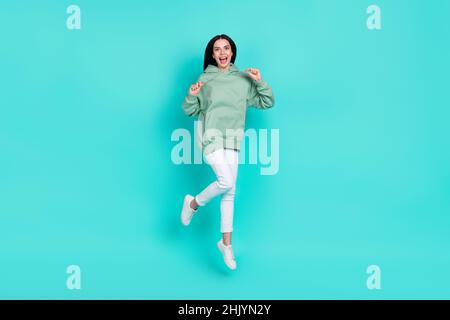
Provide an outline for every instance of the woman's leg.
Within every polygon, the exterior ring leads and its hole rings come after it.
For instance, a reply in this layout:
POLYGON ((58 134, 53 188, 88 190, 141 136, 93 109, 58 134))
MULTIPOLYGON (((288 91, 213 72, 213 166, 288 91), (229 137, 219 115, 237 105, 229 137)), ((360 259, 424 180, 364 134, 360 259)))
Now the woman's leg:
POLYGON ((220 209, 221 207, 221 231, 223 235, 223 244, 227 246, 231 244, 231 237, 233 229, 234 205, 235 194, 238 169, 238 152, 234 150, 229 149, 225 149, 225 160, 228 166, 231 173, 233 184, 232 188, 226 192, 222 194, 220 209))
POLYGON ((215 197, 224 193, 228 192, 233 186, 233 175, 229 167, 226 162, 225 153, 225 149, 219 149, 210 154, 206 156, 207 161, 213 170, 217 178, 218 179, 209 185, 194 198, 195 202, 192 205, 204 206, 215 197))

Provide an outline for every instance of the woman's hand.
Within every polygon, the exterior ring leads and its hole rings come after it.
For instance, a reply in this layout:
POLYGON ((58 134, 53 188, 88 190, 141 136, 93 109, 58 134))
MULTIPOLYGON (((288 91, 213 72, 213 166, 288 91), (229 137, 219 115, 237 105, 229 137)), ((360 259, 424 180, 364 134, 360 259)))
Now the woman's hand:
POLYGON ((199 81, 196 83, 191 85, 189 89, 189 94, 195 96, 197 96, 203 84, 201 81, 199 81))
POLYGON ((259 70, 260 69, 252 68, 248 68, 244 71, 249 74, 250 77, 256 81, 260 81, 262 78, 261 74, 259 70))

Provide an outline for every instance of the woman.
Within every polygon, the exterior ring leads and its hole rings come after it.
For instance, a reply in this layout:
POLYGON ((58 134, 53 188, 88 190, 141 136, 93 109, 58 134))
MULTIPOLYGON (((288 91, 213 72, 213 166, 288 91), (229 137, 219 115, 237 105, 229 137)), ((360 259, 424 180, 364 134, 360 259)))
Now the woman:
POLYGON ((205 205, 214 197, 221 195, 221 228, 222 238, 217 244, 227 266, 232 270, 237 269, 231 243, 231 236, 233 228, 234 200, 238 167, 238 154, 244 133, 246 109, 249 105, 262 109, 272 108, 274 104, 274 98, 271 87, 263 80, 260 71, 254 68, 249 68, 242 72, 234 65, 237 51, 234 41, 225 34, 214 36, 206 46, 204 61, 204 70, 196 83, 191 85, 182 106, 184 113, 189 116, 199 116, 200 123, 197 129, 201 136, 201 147, 207 163, 212 167, 217 179, 194 197, 189 194, 185 196, 180 219, 185 226, 189 225, 194 214, 198 212, 198 208, 205 205))

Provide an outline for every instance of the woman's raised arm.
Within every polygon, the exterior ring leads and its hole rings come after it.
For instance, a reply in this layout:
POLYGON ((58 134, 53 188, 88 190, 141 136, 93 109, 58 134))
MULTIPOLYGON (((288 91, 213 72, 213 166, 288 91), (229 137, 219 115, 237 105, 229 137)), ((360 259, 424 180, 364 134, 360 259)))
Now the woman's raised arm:
POLYGON ((254 68, 249 68, 244 71, 251 77, 251 84, 248 95, 247 100, 247 105, 255 107, 259 109, 267 109, 273 107, 275 102, 274 96, 271 88, 266 82, 262 80, 261 74, 259 70, 254 68))
POLYGON ((203 84, 200 80, 196 83, 190 86, 188 94, 185 98, 182 105, 182 108, 185 114, 189 116, 196 115, 200 114, 199 113, 201 108, 200 103, 198 96, 198 94, 203 84))

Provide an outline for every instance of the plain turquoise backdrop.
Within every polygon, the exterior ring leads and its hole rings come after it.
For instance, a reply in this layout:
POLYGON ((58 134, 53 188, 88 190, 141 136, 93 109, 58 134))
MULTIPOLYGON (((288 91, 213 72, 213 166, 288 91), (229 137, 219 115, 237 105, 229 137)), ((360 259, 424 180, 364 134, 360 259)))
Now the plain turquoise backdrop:
POLYGON ((449 86, 450 60, 449 0, 406 0, 176 1, 2 1, 0 12, 0 299, 343 299, 450 298, 450 109, 449 86), (275 92, 276 106, 268 111, 249 109, 247 128, 280 129, 280 169, 276 176, 260 176, 261 165, 243 165, 239 168, 233 241, 239 269, 228 272, 215 245, 220 236, 218 199, 206 206, 187 229, 178 222, 184 193, 197 193, 215 178, 208 165, 176 165, 171 162, 172 132, 179 127, 193 131, 193 119, 182 114, 181 103, 189 87, 202 70, 204 48, 211 37, 224 32, 234 39, 238 48, 236 64, 239 68, 258 67, 275 92), (66 289, 66 267, 73 264, 81 267, 81 291, 66 289), (382 30, 367 30, 367 7, 373 3, 381 7, 382 30), (67 8, 71 3, 81 7, 81 30, 66 29, 67 8), (368 290, 366 269, 370 265, 380 266, 382 290, 368 290))

